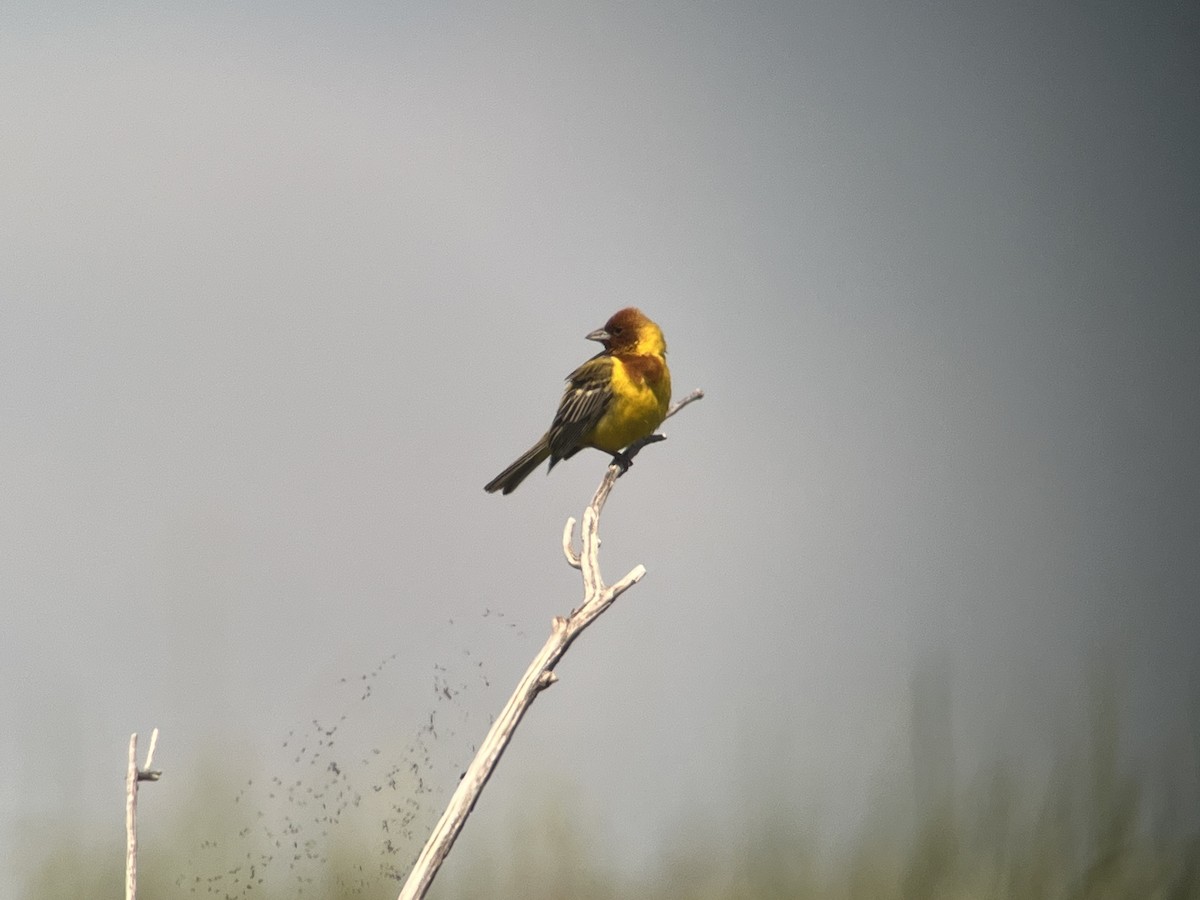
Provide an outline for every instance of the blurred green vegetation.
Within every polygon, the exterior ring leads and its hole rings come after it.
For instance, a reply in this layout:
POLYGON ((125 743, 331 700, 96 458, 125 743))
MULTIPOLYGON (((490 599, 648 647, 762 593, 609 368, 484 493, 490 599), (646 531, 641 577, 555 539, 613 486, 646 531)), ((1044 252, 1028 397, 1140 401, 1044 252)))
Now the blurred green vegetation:
MULTIPOLYGON (((1196 746, 1168 748, 1163 764, 1134 766, 1122 751, 1117 692, 1101 677, 1092 693, 1090 732, 1080 746, 1062 748, 1049 777, 1035 778, 1011 762, 998 761, 961 788, 955 781, 949 722, 949 693, 942 684, 915 683, 910 783, 894 786, 907 803, 884 801, 854 837, 837 851, 815 847, 813 823, 801 812, 730 810, 731 822, 705 821, 703 833, 687 827, 661 837, 657 864, 636 873, 604 869, 595 859, 602 832, 566 787, 516 814, 516 821, 472 858, 464 858, 461 841, 430 895, 445 900, 462 898, 704 900, 892 900, 1001 900, 1200 900, 1200 755, 1196 746)), ((354 828, 318 828, 324 818, 297 816, 295 805, 248 810, 242 819, 230 815, 231 798, 242 793, 213 766, 185 808, 141 821, 140 897, 331 898, 395 897, 400 871, 420 848, 426 814, 401 838, 393 834, 396 821, 359 796, 366 813, 354 828)), ((86 834, 68 822, 26 832, 22 897, 32 900, 120 897, 123 874, 123 833, 86 834)), ((300 778, 290 790, 307 797, 315 792, 300 778)))

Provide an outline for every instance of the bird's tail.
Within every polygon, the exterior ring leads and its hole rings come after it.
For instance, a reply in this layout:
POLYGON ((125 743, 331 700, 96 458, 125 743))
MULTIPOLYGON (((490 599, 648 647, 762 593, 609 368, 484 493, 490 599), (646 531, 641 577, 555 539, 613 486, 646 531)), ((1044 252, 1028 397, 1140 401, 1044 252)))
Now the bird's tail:
POLYGON ((547 433, 539 441, 495 478, 485 486, 485 491, 492 493, 500 489, 505 496, 516 489, 523 480, 550 456, 549 437, 547 433))

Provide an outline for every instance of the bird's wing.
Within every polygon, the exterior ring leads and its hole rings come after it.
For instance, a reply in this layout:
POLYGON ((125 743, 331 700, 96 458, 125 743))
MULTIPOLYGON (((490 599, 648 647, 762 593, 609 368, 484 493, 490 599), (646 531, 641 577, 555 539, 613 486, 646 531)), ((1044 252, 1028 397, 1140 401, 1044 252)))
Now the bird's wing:
POLYGON ((574 371, 568 378, 568 383, 548 434, 552 462, 558 459, 569 457, 583 447, 583 442, 607 410, 613 398, 612 381, 612 357, 602 354, 589 360, 574 371))

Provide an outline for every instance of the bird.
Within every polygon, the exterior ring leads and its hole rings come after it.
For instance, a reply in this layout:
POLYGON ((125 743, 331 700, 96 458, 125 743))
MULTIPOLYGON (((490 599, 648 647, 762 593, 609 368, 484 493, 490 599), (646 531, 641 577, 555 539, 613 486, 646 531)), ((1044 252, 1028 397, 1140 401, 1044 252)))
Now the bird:
POLYGON ((666 344, 661 328, 638 309, 630 306, 615 313, 602 327, 586 335, 586 339, 600 342, 605 348, 572 372, 549 430, 527 451, 485 486, 485 492, 509 494, 548 457, 548 472, 561 460, 568 459, 587 446, 610 454, 624 471, 631 462, 621 451, 634 442, 650 436, 666 417, 671 395, 670 373, 666 360, 666 344))

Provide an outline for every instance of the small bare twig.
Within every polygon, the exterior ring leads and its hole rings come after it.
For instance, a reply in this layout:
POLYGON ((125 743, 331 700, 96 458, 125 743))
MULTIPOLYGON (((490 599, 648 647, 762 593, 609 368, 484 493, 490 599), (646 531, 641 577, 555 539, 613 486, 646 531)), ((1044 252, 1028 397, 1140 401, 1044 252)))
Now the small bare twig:
POLYGON ((137 836, 136 821, 138 781, 158 781, 162 773, 151 768, 159 732, 155 727, 152 731, 149 749, 144 767, 138 768, 136 759, 137 745, 137 733, 131 734, 128 753, 126 820, 127 842, 126 873, 126 900, 135 900, 137 891, 137 836))
MULTIPOLYGON (((605 585, 600 572, 598 522, 604 505, 623 468, 615 461, 608 469, 590 504, 584 512, 580 535, 581 547, 577 554, 572 545, 575 519, 569 518, 563 531, 562 546, 568 564, 580 570, 584 585, 584 602, 567 618, 558 615, 553 619, 551 634, 528 668, 483 741, 474 759, 462 777, 446 809, 416 861, 397 900, 421 900, 427 892, 520 722, 540 692, 557 681, 554 668, 576 638, 625 591, 639 581, 645 574, 644 566, 638 565, 612 585, 605 585)), ((624 455, 628 461, 647 444, 664 439, 662 435, 653 435, 626 448, 624 455)), ((697 389, 673 405, 666 414, 668 418, 704 394, 697 389)))

